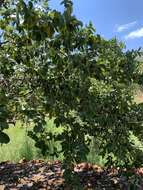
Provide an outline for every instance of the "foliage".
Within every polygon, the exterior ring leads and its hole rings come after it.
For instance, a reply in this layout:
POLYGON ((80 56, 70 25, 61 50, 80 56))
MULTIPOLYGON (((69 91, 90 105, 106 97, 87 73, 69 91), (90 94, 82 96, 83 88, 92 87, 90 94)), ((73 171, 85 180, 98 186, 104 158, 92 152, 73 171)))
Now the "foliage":
MULTIPOLYGON (((40 148, 45 155, 49 153, 47 141, 54 139, 61 142, 63 155, 65 156, 64 164, 67 169, 71 169, 73 163, 85 160, 89 150, 88 145, 90 142, 90 136, 94 136, 99 144, 101 156, 109 155, 107 165, 129 166, 134 161, 135 151, 134 145, 129 139, 131 130, 142 142, 142 105, 136 105, 133 100, 133 95, 130 87, 134 82, 141 83, 142 74, 138 72, 139 61, 135 58, 140 55, 140 50, 124 51, 124 45, 115 39, 107 40, 103 39, 100 35, 95 34, 95 30, 91 23, 85 27, 72 13, 72 2, 68 0, 61 1, 65 8, 63 13, 53 10, 48 7, 48 1, 32 0, 26 1, 22 0, 16 1, 10 1, 6 0, 1 11, 2 16, 0 21, 1 35, 0 68, 0 75, 1 93, 0 97, 5 99, 0 101, 2 111, 0 116, 1 128, 1 136, 5 136, 3 129, 8 127, 8 122, 13 118, 20 119, 24 121, 35 123, 34 129, 29 134, 36 142, 36 146, 40 148), (48 133, 45 128, 46 123, 45 117, 53 118, 57 128, 62 125, 64 128, 62 134, 53 135, 52 133, 48 133)), ((59 150, 55 147, 54 152, 55 155, 59 154, 59 150)), ((8 142, 8 136, 5 141, 1 138, 1 142, 8 142)))

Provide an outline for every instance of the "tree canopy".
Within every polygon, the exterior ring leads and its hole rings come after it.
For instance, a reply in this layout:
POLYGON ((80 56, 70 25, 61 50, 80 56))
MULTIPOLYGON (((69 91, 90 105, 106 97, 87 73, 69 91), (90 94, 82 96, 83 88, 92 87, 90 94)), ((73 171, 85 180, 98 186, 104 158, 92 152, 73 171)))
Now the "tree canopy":
MULTIPOLYGON (((49 154, 47 140, 53 138, 61 141, 62 149, 65 159, 65 165, 85 160, 89 150, 88 145, 90 141, 89 135, 96 138, 100 147, 100 154, 103 156, 108 155, 107 164, 120 166, 129 165, 137 159, 135 153, 139 151, 130 140, 130 134, 132 133, 142 141, 143 132, 142 123, 142 105, 138 105, 134 102, 133 93, 131 89, 133 83, 142 83, 142 75, 138 70, 139 62, 136 58, 141 54, 140 50, 125 51, 124 45, 115 38, 107 40, 97 34, 95 29, 91 23, 85 26, 73 14, 72 0, 64 0, 60 3, 64 6, 64 11, 60 12, 52 9, 48 6, 48 1, 32 0, 5 0, 1 6, 0 31, 1 35, 0 40, 0 121, 0 143, 9 143, 9 138, 3 130, 9 127, 9 124, 14 118, 29 122, 34 123, 34 128, 29 134, 35 141, 37 147, 41 148, 43 155, 49 154), (48 134, 45 127, 46 123, 46 118, 54 118, 54 122, 58 128, 61 124, 64 128, 62 135, 56 135, 48 134)), ((59 153, 55 146, 54 155, 59 153)))

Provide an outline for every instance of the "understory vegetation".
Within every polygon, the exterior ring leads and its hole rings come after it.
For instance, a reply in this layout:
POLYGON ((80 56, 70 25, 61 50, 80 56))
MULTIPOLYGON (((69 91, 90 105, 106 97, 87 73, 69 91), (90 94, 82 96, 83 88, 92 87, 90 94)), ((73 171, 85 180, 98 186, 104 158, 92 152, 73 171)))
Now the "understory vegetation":
MULTIPOLYGON (((17 162, 23 159, 29 160, 36 159, 44 159, 45 161, 56 160, 63 160, 63 156, 62 154, 57 157, 53 156, 49 156, 43 157, 39 149, 34 146, 34 142, 28 135, 28 129, 29 131, 30 127, 24 126, 19 122, 18 121, 15 127, 12 126, 8 129, 4 131, 9 135, 9 136, 11 140, 8 144, 1 144, 0 149, 0 162, 7 161, 17 162)), ((90 152, 88 156, 88 162, 98 164, 102 166, 104 165, 104 159, 101 158, 98 154, 98 148, 96 142, 95 143, 93 139, 92 141, 89 148, 90 150, 90 152)), ((48 131, 52 131, 54 135, 54 133, 61 133, 62 129, 62 127, 57 130, 52 120, 51 121, 47 122, 47 127, 48 131)), ((58 149, 59 148, 61 147, 60 142, 56 143, 53 141, 49 141, 50 148, 52 154, 52 149, 55 147, 55 143, 58 149)))
MULTIPOLYGON (((0 162, 7 161, 18 162, 23 159, 29 160, 36 159, 41 159, 47 161, 56 160, 60 160, 62 161, 64 159, 62 154, 58 155, 57 157, 55 156, 47 156, 45 157, 41 154, 40 149, 36 148, 34 144, 36 143, 28 136, 28 131, 32 129, 32 127, 24 125, 23 126, 20 121, 16 123, 16 126, 10 126, 10 128, 4 131, 9 135, 9 136, 11 140, 8 144, 1 144, 0 149, 0 162)), ((99 154, 99 148, 96 139, 92 138, 89 147, 90 152, 89 153, 86 161, 90 163, 97 164, 103 167, 106 162, 106 155, 103 159, 99 154)), ((61 133, 63 129, 62 127, 57 129, 55 125, 52 120, 48 121, 47 122, 47 129, 48 131, 53 133, 54 134, 59 134, 61 133)), ((143 151, 143 145, 135 136, 131 134, 130 138, 136 147, 137 147, 141 150, 142 154, 138 155, 138 159, 142 161, 143 151)), ((61 146, 60 142, 56 143, 53 141, 48 141, 51 153, 52 153, 53 149, 56 146, 60 150, 61 146)), ((140 95, 140 89, 139 91, 139 97, 140 95)))

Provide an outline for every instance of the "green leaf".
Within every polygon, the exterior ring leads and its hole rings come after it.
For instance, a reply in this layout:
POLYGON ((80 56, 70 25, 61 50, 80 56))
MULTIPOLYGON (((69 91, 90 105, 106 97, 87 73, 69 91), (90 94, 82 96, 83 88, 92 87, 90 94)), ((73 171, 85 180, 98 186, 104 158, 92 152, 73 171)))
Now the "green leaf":
POLYGON ((5 144, 9 143, 10 142, 10 138, 9 137, 6 133, 2 132, 0 132, 0 143, 5 144))

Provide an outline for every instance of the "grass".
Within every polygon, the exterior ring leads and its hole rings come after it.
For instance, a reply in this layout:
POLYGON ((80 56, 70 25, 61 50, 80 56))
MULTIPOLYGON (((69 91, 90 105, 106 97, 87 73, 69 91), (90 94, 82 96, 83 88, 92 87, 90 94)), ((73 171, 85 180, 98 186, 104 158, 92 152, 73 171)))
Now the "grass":
MULTIPOLYGON (((45 159, 42 155, 39 149, 34 146, 35 142, 29 137, 28 137, 27 133, 30 128, 30 127, 23 126, 20 122, 17 122, 16 126, 10 126, 9 129, 8 129, 4 131, 9 135, 10 139, 10 143, 0 145, 0 162, 10 160, 8 161, 12 161, 16 162, 24 158, 28 160, 35 159, 45 159)), ((58 128, 54 127, 53 121, 52 120, 48 120, 50 121, 47 121, 47 130, 55 134, 57 133, 61 133, 63 129, 61 128, 63 127, 58 128)), ((49 143, 49 147, 52 152, 53 147, 55 146, 59 148, 60 148, 60 143, 58 142, 55 143, 53 140, 51 140, 47 143, 49 143)), ((53 156, 48 156, 50 157, 46 157, 46 160, 56 160, 57 158, 53 156)), ((63 155, 59 155, 58 159, 62 160, 63 159, 63 155)))
POLYGON ((31 159, 38 158, 40 154, 40 152, 39 150, 35 148, 33 140, 27 136, 27 129, 19 123, 15 126, 16 127, 10 126, 8 130, 5 130, 5 131, 9 136, 11 140, 10 143, 1 145, 0 150, 0 161, 4 161, 8 160, 17 162, 18 161, 23 158, 25 158, 29 160, 31 159))
MULTIPOLYGON (((28 127, 27 129, 24 125, 23 127, 20 122, 18 122, 15 127, 11 126, 6 130, 5 131, 10 137, 11 140, 10 143, 1 145, 0 148, 0 162, 9 160, 10 161, 16 162, 24 158, 28 160, 35 159, 45 159, 41 154, 39 149, 37 149, 34 145, 34 141, 29 137, 27 135, 28 127)), ((92 141, 90 149, 92 150, 88 156, 88 161, 92 163, 96 163, 102 165, 103 165, 104 161, 101 157, 97 155, 97 151, 95 147, 95 143, 96 142, 92 141)), ((52 120, 48 121, 47 122, 47 126, 48 130, 55 134, 56 133, 61 133, 63 129, 62 127, 56 128, 54 125, 52 120)), ((54 141, 49 141, 49 145, 52 152, 54 145, 56 145, 56 147, 60 148, 60 142, 55 143, 54 141)), ((62 160, 63 158, 62 153, 58 158, 51 156, 47 157, 46 160, 55 160, 57 159, 62 160)))

